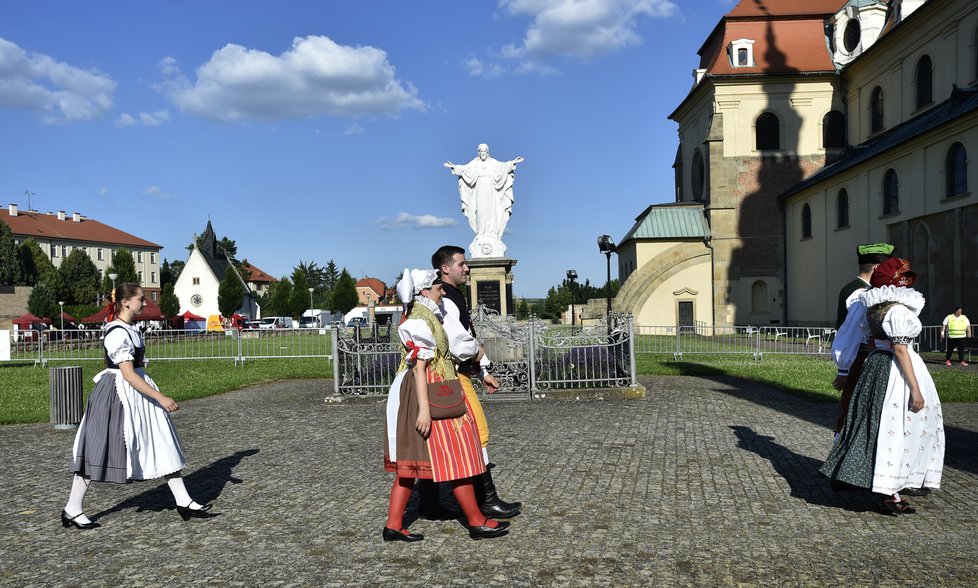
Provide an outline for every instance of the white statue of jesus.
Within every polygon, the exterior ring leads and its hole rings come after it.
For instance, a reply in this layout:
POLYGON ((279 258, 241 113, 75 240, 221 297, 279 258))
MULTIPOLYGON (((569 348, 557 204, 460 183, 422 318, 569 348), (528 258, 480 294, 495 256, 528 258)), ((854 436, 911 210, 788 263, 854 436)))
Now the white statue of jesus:
POLYGON ((476 158, 464 165, 458 165, 448 162, 442 164, 457 177, 462 209, 476 235, 469 248, 472 258, 489 257, 504 257, 506 248, 501 239, 512 211, 514 200, 513 188, 516 165, 524 161, 522 156, 509 161, 501 162, 490 157, 488 144, 479 144, 476 158))

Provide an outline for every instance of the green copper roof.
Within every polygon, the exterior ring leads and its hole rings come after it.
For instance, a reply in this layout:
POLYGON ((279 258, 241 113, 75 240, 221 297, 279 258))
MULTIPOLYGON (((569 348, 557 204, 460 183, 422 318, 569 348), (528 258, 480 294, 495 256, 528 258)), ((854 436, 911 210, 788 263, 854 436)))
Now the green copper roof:
POLYGON ((630 239, 686 239, 693 238, 706 239, 712 236, 704 212, 703 204, 662 204, 650 206, 640 215, 636 219, 636 223, 620 242, 624 243, 630 239))

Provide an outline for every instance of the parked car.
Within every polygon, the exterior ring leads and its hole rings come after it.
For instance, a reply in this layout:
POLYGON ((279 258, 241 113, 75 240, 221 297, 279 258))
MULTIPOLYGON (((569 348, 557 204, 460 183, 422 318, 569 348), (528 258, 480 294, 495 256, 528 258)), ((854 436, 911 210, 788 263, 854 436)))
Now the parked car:
POLYGON ((294 325, 291 317, 276 317, 263 317, 259 323, 258 328, 263 330, 274 329, 293 328, 294 325))
POLYGON ((248 320, 243 323, 242 330, 256 330, 260 328, 260 320, 248 320))
POLYGON ((299 328, 320 328, 320 325, 318 317, 310 316, 304 316, 299 318, 299 328))
POLYGON ((349 327, 361 327, 367 325, 367 318, 363 317, 352 317, 346 326, 349 327))

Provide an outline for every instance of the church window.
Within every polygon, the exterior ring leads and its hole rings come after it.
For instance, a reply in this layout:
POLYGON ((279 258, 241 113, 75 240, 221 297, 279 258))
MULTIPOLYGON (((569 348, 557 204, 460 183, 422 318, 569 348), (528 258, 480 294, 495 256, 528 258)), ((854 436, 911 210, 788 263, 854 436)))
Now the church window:
POLYGON ((957 142, 952 145, 947 154, 946 167, 946 190, 945 197, 949 198, 967 193, 968 191, 967 178, 967 156, 966 151, 961 143, 957 142))
POLYGON ((846 135, 845 124, 844 118, 841 112, 833 110, 827 113, 823 118, 823 148, 829 149, 844 148, 846 135))
POLYGON ((748 50, 745 48, 740 48, 737 52, 737 66, 747 66, 749 62, 748 59, 748 50))
POLYGON ((705 167, 703 159, 699 149, 695 149, 693 157, 691 175, 691 179, 693 195, 694 200, 699 201, 704 200, 705 184, 705 167))
POLYGON ((756 150, 776 150, 780 149, 780 122, 778 118, 775 114, 769 112, 765 112, 758 117, 755 124, 756 146, 756 150))
POLYGON ((874 133, 883 129, 884 123, 884 97, 882 87, 876 86, 872 91, 870 103, 870 122, 871 132, 874 133))
POLYGON ((802 210, 802 215, 801 224, 802 222, 801 233, 803 239, 812 237, 812 212, 809 203, 804 203, 802 210))
POLYGON ((192 285, 199 285, 200 283, 200 278, 198 277, 193 277, 192 280, 192 285))
POLYGON ((754 40, 743 38, 731 42, 729 48, 729 53, 731 61, 731 65, 736 68, 747 67, 754 67, 755 63, 753 57, 753 48, 754 40))
POLYGON ((843 45, 846 51, 851 54, 858 48, 861 37, 861 26, 858 19, 854 18, 848 21, 843 33, 843 45))
POLYGON ((916 91, 916 108, 919 109, 931 104, 933 101, 933 64, 931 58, 927 55, 923 55, 918 61, 915 77, 916 91))
POLYGON ((892 169, 888 169, 884 175, 883 186, 883 215, 895 214, 899 212, 899 183, 897 173, 892 169))
POLYGON ((850 223, 849 218, 849 197, 846 189, 842 188, 837 195, 837 228, 844 228, 849 227, 850 223))

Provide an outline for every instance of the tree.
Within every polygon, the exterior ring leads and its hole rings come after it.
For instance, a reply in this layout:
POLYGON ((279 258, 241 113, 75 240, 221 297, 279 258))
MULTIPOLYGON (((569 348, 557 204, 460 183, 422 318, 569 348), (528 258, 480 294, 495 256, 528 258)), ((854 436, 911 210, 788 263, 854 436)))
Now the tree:
POLYGON ((571 303, 571 293, 566 280, 561 285, 555 288, 551 287, 544 302, 544 312, 543 317, 558 320, 566 309, 571 303))
POLYGON ((35 285, 28 299, 28 309, 30 313, 41 318, 49 318, 53 319, 59 316, 60 307, 55 299, 55 294, 48 282, 43 281, 35 285))
POLYGON ((219 286, 218 297, 218 305, 220 313, 226 318, 229 318, 240 309, 244 295, 244 288, 239 277, 235 271, 228 271, 219 286))
POLYGON ((170 263, 170 271, 172 275, 172 283, 176 283, 180 276, 185 266, 185 261, 181 260, 175 260, 170 263))
POLYGON ((516 318, 519 320, 526 320, 529 316, 530 311, 529 306, 524 297, 517 302, 516 309, 516 318))
POLYGON ((159 307, 162 314, 166 317, 171 319, 179 313, 179 301, 174 292, 174 284, 171 282, 163 286, 159 307))
POLYGON ((293 286, 289 302, 289 315, 296 319, 300 317, 304 311, 309 306, 310 298, 309 290, 310 284, 305 272, 301 267, 295 267, 292 275, 293 281, 293 286))
POLYGON ((356 289, 356 284, 352 277, 345 268, 341 272, 338 278, 332 294, 332 298, 333 310, 345 314, 358 305, 359 298, 356 289))
POLYGON ((173 274, 168 261, 164 258, 163 262, 160 269, 160 285, 161 289, 170 283, 174 282, 173 274))
POLYGON ((99 283, 98 270, 87 253, 80 249, 75 249, 62 262, 57 271, 61 285, 61 291, 58 295, 60 299, 71 305, 82 304, 89 304, 96 299, 99 293, 99 283))
POLYGON ((6 222, 0 221, 0 285, 14 285, 21 282, 21 266, 16 245, 15 245, 12 232, 6 222))
POLYGON ((33 238, 29 238, 20 245, 19 254, 21 262, 22 280, 25 284, 33 286, 43 281, 56 285, 56 269, 48 257, 33 238))
MULTIPOLYGON (((226 256, 230 260, 234 261, 237 251, 236 242, 225 236, 215 243, 217 254, 226 256)), ((186 245, 187 252, 192 252, 195 244, 199 248, 203 243, 203 236, 197 234, 196 240, 187 246, 186 245)))
POLYGON ((116 273, 117 277, 115 281, 116 285, 126 282, 140 284, 137 272, 135 268, 135 262, 131 252, 125 248, 120 248, 113 253, 111 265, 106 269, 101 286, 102 290, 108 292, 113 288, 113 282, 109 276, 110 273, 116 273))
POLYGON ((283 316, 291 314, 290 303, 292 292, 292 285, 287 276, 283 276, 280 280, 271 285, 269 292, 267 296, 268 300, 269 312, 264 312, 263 315, 268 316, 283 316))

